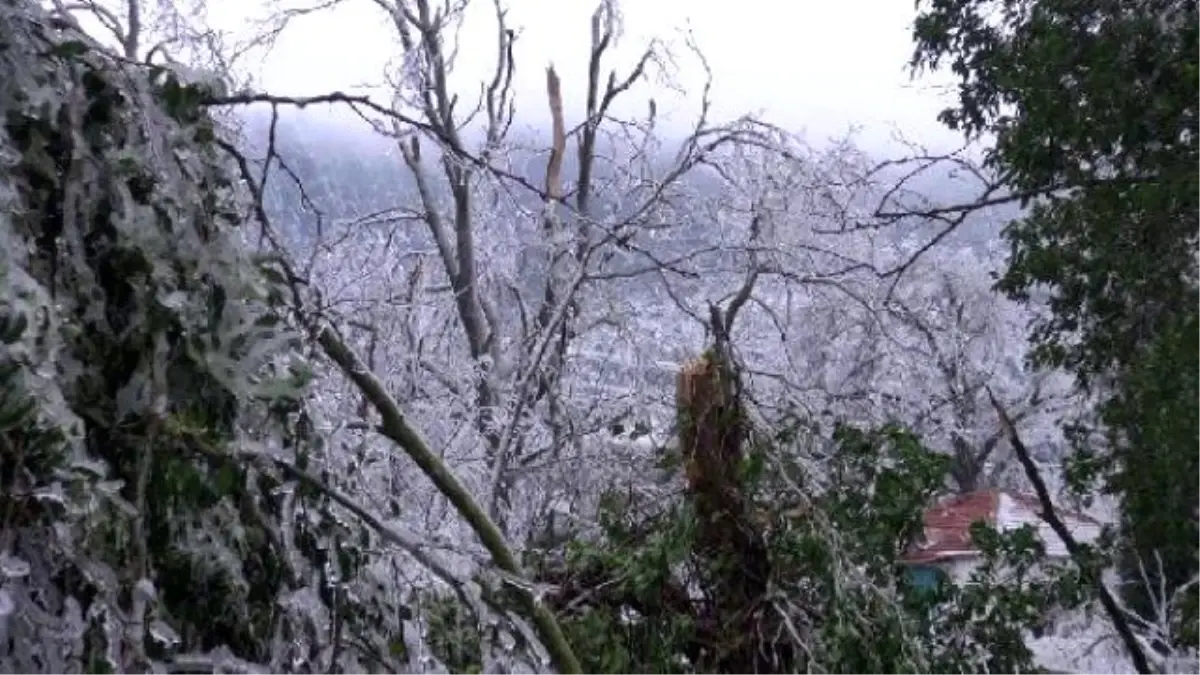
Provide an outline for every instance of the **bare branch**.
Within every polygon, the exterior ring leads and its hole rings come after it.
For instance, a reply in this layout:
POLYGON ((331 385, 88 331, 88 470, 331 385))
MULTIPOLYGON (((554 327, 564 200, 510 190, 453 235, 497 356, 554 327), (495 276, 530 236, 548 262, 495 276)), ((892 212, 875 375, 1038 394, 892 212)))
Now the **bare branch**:
MULTIPOLYGON (((325 352, 362 391, 382 417, 381 432, 404 450, 450 501, 479 537, 495 563, 504 572, 521 579, 522 572, 502 533, 455 476, 426 444, 419 433, 411 427, 395 401, 329 326, 317 329, 317 340, 325 352)), ((582 673, 582 669, 553 614, 529 593, 522 593, 523 602, 560 671, 566 673, 582 673)))
POLYGON ((560 82, 554 69, 551 65, 546 71, 547 85, 547 96, 552 119, 552 144, 550 157, 547 166, 545 179, 546 183, 545 192, 550 200, 557 200, 561 195, 561 188, 560 175, 565 147, 565 127, 563 119, 563 109, 560 82))

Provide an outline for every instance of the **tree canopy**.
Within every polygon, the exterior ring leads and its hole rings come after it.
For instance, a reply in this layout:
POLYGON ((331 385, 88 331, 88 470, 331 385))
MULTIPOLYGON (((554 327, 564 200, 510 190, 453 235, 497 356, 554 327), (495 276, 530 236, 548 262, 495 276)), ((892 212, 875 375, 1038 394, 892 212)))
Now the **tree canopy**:
MULTIPOLYGON (((971 137, 994 136, 986 161, 1013 196, 1029 207, 1026 215, 1011 222, 1003 232, 1013 255, 998 288, 1017 300, 1048 292, 1050 313, 1032 326, 1033 360, 1041 367, 1063 367, 1100 400, 1097 418, 1075 427, 1074 477, 1082 484, 1099 477, 1122 502, 1121 547, 1129 600, 1148 618, 1153 611, 1139 567, 1144 567, 1154 589, 1162 578, 1172 594, 1197 573, 1198 437, 1198 363, 1197 223, 1200 218, 1200 157, 1197 150, 1198 81, 1197 4, 1189 0, 1018 0, 995 3, 972 0, 931 0, 920 3, 913 65, 918 68, 948 67, 958 79, 958 104, 942 113, 941 121, 971 137), (1085 431, 1102 430, 1103 441, 1085 431)), ((1195 590, 1178 638, 1195 645, 1195 590)))

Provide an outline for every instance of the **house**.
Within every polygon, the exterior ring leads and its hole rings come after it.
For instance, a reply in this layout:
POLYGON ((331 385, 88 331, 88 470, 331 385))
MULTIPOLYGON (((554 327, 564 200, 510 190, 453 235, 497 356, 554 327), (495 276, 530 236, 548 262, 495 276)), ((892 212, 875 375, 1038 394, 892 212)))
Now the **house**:
MULTIPOLYGON (((965 581, 981 558, 981 553, 972 545, 970 529, 974 522, 981 521, 1002 532, 1017 529, 1027 524, 1035 528, 1044 545, 1049 558, 1065 559, 1068 555, 1065 545, 1041 517, 1041 505, 1035 496, 999 489, 986 489, 942 499, 924 513, 924 535, 901 559, 908 566, 910 577, 920 586, 933 586, 944 576, 957 583, 965 581)), ((1085 514, 1056 506, 1056 512, 1078 542, 1094 542, 1101 532, 1101 523, 1085 514)))

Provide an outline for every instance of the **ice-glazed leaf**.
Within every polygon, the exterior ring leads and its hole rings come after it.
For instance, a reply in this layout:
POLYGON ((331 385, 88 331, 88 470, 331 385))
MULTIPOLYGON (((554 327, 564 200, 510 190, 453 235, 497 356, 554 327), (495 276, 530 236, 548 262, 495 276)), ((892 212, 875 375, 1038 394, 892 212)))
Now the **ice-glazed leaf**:
POLYGON ((104 494, 104 500, 121 511, 125 515, 131 517, 136 517, 138 513, 136 506, 115 492, 108 494, 104 494))
POLYGON ((189 299, 187 294, 182 291, 174 291, 160 295, 158 301, 164 308, 174 310, 179 310, 187 306, 189 299))
POLYGON ((34 491, 34 497, 39 501, 60 505, 66 505, 67 496, 64 492, 61 482, 57 481, 47 486, 40 487, 34 491))
POLYGON ((96 478, 102 478, 106 476, 108 472, 105 462, 85 457, 74 457, 70 462, 69 467, 82 473, 86 473, 96 478))
POLYGON ((159 619, 155 619, 150 623, 148 631, 151 637, 157 642, 169 648, 174 648, 180 644, 182 640, 178 633, 166 623, 159 619))
POLYGON ((151 580, 143 578, 138 581, 135 586, 134 591, 137 596, 148 601, 152 602, 156 600, 158 595, 157 589, 155 585, 151 580))
POLYGON ((0 575, 7 579, 15 579, 27 577, 30 574, 31 568, 30 564, 24 559, 8 554, 0 554, 0 575))
POLYGON ((124 480, 107 480, 105 481, 99 481, 94 484, 94 488, 101 493, 107 496, 119 495, 120 490, 124 487, 124 480))

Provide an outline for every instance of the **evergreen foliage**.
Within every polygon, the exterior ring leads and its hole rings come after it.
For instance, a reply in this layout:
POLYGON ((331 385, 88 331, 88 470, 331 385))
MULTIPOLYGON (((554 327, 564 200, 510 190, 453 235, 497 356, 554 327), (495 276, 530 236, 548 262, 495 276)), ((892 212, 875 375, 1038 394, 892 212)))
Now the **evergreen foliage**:
POLYGON ((305 371, 299 338, 281 310, 281 291, 241 244, 244 200, 214 139, 219 130, 196 104, 207 87, 164 68, 131 66, 28 1, 2 0, 0 8, 0 314, 4 337, 0 361, 0 522, 6 578, 0 588, 0 669, 9 672, 137 672, 197 661, 225 669, 316 670, 352 667, 358 657, 308 651, 330 615, 385 628, 388 622, 345 598, 366 561, 359 547, 370 543, 364 531, 337 518, 324 496, 297 488, 274 468, 275 457, 300 461, 321 446, 305 429, 305 371))
MULTIPOLYGON (((810 425, 795 422, 768 439, 760 439, 741 467, 758 522, 765 525, 766 553, 771 567, 770 592, 754 604, 756 631, 752 636, 768 672, 884 672, 905 673, 1030 672, 1034 667, 1026 632, 1051 610, 1077 606, 1081 598, 1078 571, 1045 561, 1042 546, 1029 527, 1001 534, 981 524, 973 533, 982 553, 981 562, 964 585, 946 582, 932 590, 915 587, 898 559, 919 534, 922 511, 943 486, 948 458, 923 447, 915 437, 893 426, 870 431, 842 425, 823 441, 810 425), (804 468, 814 451, 829 453, 829 477, 810 475, 804 468)), ((744 637, 711 616, 711 558, 697 546, 697 513, 688 500, 663 508, 657 498, 609 492, 599 514, 600 530, 530 554, 530 563, 552 587, 546 598, 564 617, 566 632, 582 656, 586 672, 718 672, 699 666, 744 637)), ((458 617, 439 621, 434 649, 459 672, 478 672, 477 645, 485 636, 458 617)), ((726 576, 746 573, 745 561, 724 560, 726 576)))
POLYGON ((1077 488, 1086 493, 1096 478, 1122 503, 1118 554, 1128 602, 1148 621, 1158 621, 1158 610, 1182 590, 1171 641, 1196 647, 1196 590, 1188 585, 1200 569, 1196 546, 1200 531, 1200 462, 1196 444, 1200 434, 1200 336, 1196 225, 1200 217, 1200 159, 1197 130, 1200 70, 1196 3, 1188 0, 1019 0, 998 4, 971 0, 932 0, 921 3, 914 67, 948 66, 959 80, 959 104, 941 114, 943 122, 969 136, 996 135, 986 161, 1001 177, 1001 183, 1030 206, 1028 215, 1012 222, 1004 232, 1012 252, 1011 265, 997 287, 1018 300, 1048 289, 1050 314, 1032 328, 1035 364, 1063 368, 1075 375, 1081 387, 1099 397, 1098 418, 1072 425, 1075 452, 1069 464, 1077 488))

